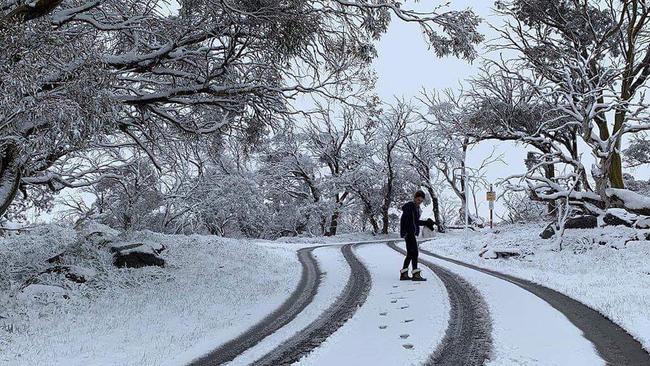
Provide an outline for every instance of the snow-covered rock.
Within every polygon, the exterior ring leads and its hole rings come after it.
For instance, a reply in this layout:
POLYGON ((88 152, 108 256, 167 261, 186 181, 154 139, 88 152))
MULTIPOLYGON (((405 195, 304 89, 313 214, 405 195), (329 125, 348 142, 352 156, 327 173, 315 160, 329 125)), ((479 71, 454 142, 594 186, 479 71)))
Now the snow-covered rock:
POLYGON ((85 223, 78 228, 77 229, 81 237, 98 245, 105 245, 112 242, 116 240, 120 232, 106 225, 102 224, 92 221, 85 223))
POLYGON ((643 229, 650 229, 650 217, 646 216, 647 217, 642 217, 637 220, 634 225, 636 228, 643 229))
POLYGON ((158 255, 165 248, 162 245, 156 248, 150 245, 135 243, 122 246, 123 247, 112 247, 111 249, 114 253, 114 265, 118 267, 137 268, 148 266, 154 266, 165 267, 165 260, 158 255))
POLYGON ((628 212, 622 209, 613 208, 615 209, 609 209, 603 217, 603 223, 607 225, 616 226, 623 225, 628 227, 632 227, 639 216, 628 212))
MULTIPOLYGON (((596 216, 588 215, 581 215, 573 217, 567 219, 564 225, 564 229, 589 229, 598 227, 598 219, 596 216)), ((555 233, 557 227, 555 223, 550 223, 539 236, 543 239, 550 239, 555 233)))
POLYGON ((598 220, 596 216, 588 215, 584 215, 580 216, 570 217, 565 223, 564 227, 567 229, 583 229, 596 228, 598 225, 598 220))
POLYGON ((485 259, 497 259, 502 258, 506 259, 511 257, 520 256, 522 252, 518 249, 514 248, 484 248, 479 254, 479 256, 485 259))
POLYGON ((552 238, 555 234, 556 230, 555 229, 555 224, 553 223, 551 223, 546 226, 546 227, 540 234, 539 236, 543 239, 548 239, 552 238))
POLYGON ((638 193, 627 189, 622 189, 608 188, 606 193, 612 201, 622 206, 626 209, 637 214, 650 216, 650 197, 638 193))

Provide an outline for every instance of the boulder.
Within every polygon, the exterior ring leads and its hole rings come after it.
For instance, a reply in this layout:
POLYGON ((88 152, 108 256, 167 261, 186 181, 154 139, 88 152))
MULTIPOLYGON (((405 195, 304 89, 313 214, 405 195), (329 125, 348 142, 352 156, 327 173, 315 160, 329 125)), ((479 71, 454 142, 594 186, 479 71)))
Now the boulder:
POLYGON ((136 244, 129 244, 113 250, 116 247, 111 248, 114 254, 114 265, 121 268, 125 267, 130 268, 139 268, 147 266, 154 266, 165 267, 165 260, 158 255, 164 249, 164 245, 159 248, 154 248, 148 245, 138 243, 136 244))
POLYGON ((517 249, 509 249, 505 248, 493 249, 486 248, 481 251, 482 252, 478 255, 485 259, 499 259, 501 258, 506 259, 512 257, 520 256, 521 252, 517 249))
POLYGON ((111 246, 109 250, 110 250, 111 253, 115 253, 123 251, 125 251, 139 247, 145 245, 142 243, 131 243, 127 244, 121 243, 120 244, 116 244, 111 246))
POLYGON ((598 220, 596 216, 588 215, 580 215, 582 216, 577 216, 569 218, 566 222, 564 226, 567 229, 587 229, 596 228, 598 225, 598 220))
POLYGON ((543 239, 549 239, 553 237, 555 233, 555 227, 554 223, 550 223, 544 230, 541 234, 540 232, 540 237, 543 239))
POLYGON ((635 221, 639 219, 638 215, 630 213, 622 209, 615 209, 608 209, 603 218, 604 224, 614 226, 622 226, 632 227, 635 221))
POLYGON ((606 213, 603 218, 603 222, 607 225, 612 226, 623 226, 632 227, 633 225, 632 223, 620 217, 610 213, 606 213))
POLYGON ((642 217, 637 220, 634 225, 636 228, 641 229, 650 229, 650 217, 645 216, 647 217, 642 217))
MULTIPOLYGON (((598 219, 596 216, 588 215, 582 215, 573 217, 567 219, 564 225, 565 229, 587 229, 596 228, 598 225, 598 219)), ((539 236, 543 239, 549 239, 553 237, 557 229, 556 223, 550 223, 539 236)))

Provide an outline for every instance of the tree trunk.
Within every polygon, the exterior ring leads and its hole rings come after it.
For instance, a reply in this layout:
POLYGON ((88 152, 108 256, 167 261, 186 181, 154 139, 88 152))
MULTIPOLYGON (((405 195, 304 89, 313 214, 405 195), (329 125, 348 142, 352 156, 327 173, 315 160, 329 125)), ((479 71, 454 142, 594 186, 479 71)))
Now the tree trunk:
POLYGON ((440 219, 439 212, 439 200, 431 186, 427 186, 426 188, 431 198, 434 217, 434 219, 436 223, 438 232, 442 233, 446 232, 443 224, 440 219))
MULTIPOLYGON (((609 158, 608 171, 608 176, 611 188, 624 188, 624 184, 622 172, 622 166, 620 153, 617 152, 620 150, 620 136, 614 142, 615 146, 614 150, 609 158)), ((626 111, 623 109, 618 109, 615 115, 613 131, 612 135, 616 136, 616 135, 623 127, 626 116, 626 111)), ((627 98, 627 90, 624 90, 622 97, 627 98)))
POLYGON ((349 194, 346 190, 341 196, 337 193, 335 198, 336 200, 336 206, 330 220, 330 227, 325 236, 335 236, 337 232, 338 226, 338 221, 340 214, 340 210, 345 200, 349 194))
POLYGON ((374 216, 369 216, 369 220, 373 229, 373 233, 375 233, 375 234, 379 232, 379 225, 377 221, 374 216))
POLYGON ((382 234, 388 234, 389 228, 389 211, 390 207, 393 197, 393 184, 394 174, 391 159, 388 159, 388 174, 386 188, 384 192, 383 202, 381 211, 382 219, 382 234))
POLYGON ((618 152, 614 152, 611 157, 611 161, 609 167, 609 176, 610 184, 612 188, 624 188, 624 184, 622 170, 621 156, 618 152))
POLYGON ((0 218, 4 217, 6 212, 12 203, 15 197, 19 187, 22 175, 21 170, 17 161, 17 149, 13 146, 9 146, 4 149, 3 154, 0 160, 0 218))
MULTIPOLYGON (((544 167, 546 178, 552 181, 554 181, 555 176, 555 172, 554 165, 550 164, 552 165, 545 165, 544 167)), ((547 215, 551 215, 556 212, 557 207, 556 206, 556 202, 554 201, 549 201, 547 205, 547 215)))
POLYGON ((384 234, 388 234, 389 230, 389 215, 388 210, 382 210, 382 229, 381 233, 384 234))
POLYGON ((330 226, 329 230, 326 234, 326 236, 335 236, 337 232, 338 220, 339 214, 340 214, 338 209, 336 209, 332 215, 330 221, 330 226))

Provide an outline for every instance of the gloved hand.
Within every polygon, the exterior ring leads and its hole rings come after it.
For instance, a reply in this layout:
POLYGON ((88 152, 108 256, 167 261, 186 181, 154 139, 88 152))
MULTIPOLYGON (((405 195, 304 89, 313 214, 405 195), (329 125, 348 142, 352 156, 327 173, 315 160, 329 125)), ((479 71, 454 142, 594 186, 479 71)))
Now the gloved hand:
POLYGON ((426 220, 426 226, 433 231, 434 230, 434 226, 435 222, 430 218, 426 220))

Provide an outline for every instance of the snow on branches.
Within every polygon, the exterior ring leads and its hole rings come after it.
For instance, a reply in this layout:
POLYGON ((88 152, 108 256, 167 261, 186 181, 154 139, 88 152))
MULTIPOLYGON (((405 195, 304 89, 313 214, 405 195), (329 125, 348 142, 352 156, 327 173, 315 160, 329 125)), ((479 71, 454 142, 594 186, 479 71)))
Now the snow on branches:
POLYGON ((205 0, 164 4, 140 0, 110 1, 3 0, 0 4, 0 40, 6 49, 0 57, 0 216, 9 207, 19 188, 36 184, 74 186, 77 175, 66 163, 76 156, 112 148, 144 150, 158 171, 172 168, 161 165, 163 152, 175 155, 167 150, 181 140, 188 144, 197 135, 238 136, 252 144, 271 128, 276 129, 298 112, 290 102, 304 94, 352 105, 363 105, 362 96, 372 84, 373 77, 369 66, 376 53, 373 43, 386 31, 392 14, 401 20, 420 24, 438 55, 454 55, 468 59, 476 57, 475 46, 483 39, 476 30, 479 20, 470 10, 456 12, 438 8, 422 13, 402 8, 397 2, 350 2, 338 0, 307 1, 205 0))

